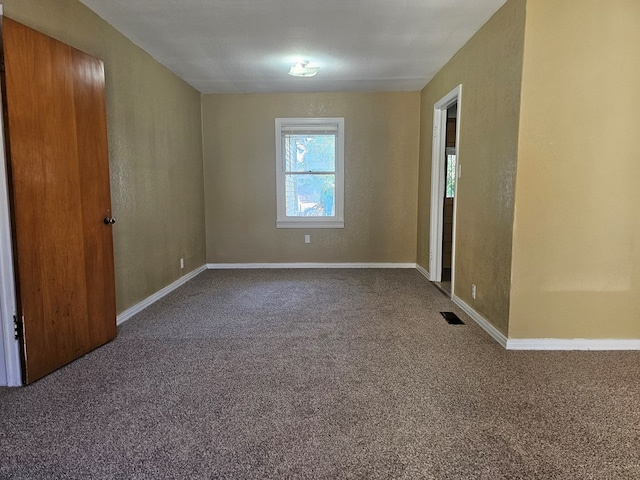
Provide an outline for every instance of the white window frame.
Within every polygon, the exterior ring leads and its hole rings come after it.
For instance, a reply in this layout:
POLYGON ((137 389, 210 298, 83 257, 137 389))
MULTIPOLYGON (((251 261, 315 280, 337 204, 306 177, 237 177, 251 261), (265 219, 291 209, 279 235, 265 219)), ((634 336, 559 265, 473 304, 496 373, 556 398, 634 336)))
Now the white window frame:
POLYGON ((330 118, 275 118, 276 159, 276 178, 277 212, 276 228, 344 228, 344 118, 334 117, 330 118), (283 155, 283 128, 299 127, 303 129, 310 126, 317 127, 337 127, 336 140, 334 216, 312 217, 286 216, 285 183, 285 161, 283 155))

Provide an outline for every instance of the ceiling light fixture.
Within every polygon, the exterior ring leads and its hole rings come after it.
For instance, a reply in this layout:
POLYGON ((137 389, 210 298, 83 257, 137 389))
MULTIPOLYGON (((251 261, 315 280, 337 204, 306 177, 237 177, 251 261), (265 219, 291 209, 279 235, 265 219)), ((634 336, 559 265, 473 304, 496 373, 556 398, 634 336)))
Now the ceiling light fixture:
POLYGON ((295 65, 291 67, 288 73, 289 75, 297 77, 311 77, 315 75, 318 71, 320 67, 309 67, 309 60, 305 60, 299 62, 295 65))

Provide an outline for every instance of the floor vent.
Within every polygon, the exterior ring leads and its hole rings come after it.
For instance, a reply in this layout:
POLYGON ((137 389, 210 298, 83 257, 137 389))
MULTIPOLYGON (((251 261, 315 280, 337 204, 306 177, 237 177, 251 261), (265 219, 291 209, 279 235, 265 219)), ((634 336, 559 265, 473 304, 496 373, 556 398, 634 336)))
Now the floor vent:
POLYGON ((464 325, 464 323, 455 313, 451 312, 440 312, 441 314, 449 324, 454 325, 464 325))

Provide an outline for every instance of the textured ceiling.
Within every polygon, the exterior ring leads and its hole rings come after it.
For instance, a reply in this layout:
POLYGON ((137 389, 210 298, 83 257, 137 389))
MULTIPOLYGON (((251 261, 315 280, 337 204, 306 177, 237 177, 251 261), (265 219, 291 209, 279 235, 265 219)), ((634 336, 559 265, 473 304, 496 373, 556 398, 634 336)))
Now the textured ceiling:
POLYGON ((160 62, 202 93, 377 91, 419 91, 453 55, 497 10, 506 0, 112 0, 80 0, 160 62), (295 78, 287 75, 289 67, 297 61, 306 59, 322 69, 313 78, 295 78))

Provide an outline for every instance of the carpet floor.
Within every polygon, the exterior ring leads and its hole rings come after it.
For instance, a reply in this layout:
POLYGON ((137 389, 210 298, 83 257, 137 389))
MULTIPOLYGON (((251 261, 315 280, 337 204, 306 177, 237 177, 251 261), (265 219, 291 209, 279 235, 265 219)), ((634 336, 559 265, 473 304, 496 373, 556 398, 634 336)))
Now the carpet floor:
POLYGON ((120 326, 117 339, 26 388, 0 388, 0 478, 7 479, 334 479, 640 479, 640 352, 521 352, 504 350, 416 270, 317 270, 244 270, 206 271, 120 326), (466 325, 448 325, 438 312, 455 311, 466 325))

